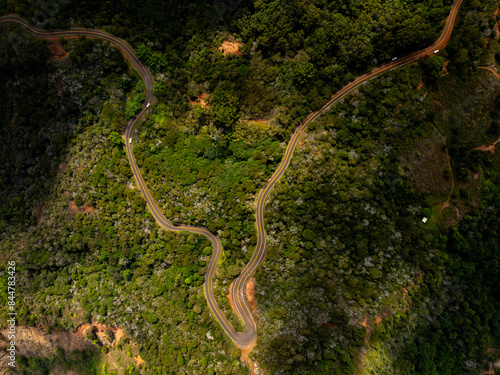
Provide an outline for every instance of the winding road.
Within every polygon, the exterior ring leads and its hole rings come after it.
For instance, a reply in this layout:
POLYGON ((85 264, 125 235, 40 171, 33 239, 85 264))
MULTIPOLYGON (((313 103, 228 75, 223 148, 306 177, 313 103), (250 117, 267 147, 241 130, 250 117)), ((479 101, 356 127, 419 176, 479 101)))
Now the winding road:
POLYGON ((128 123, 124 133, 127 154, 136 181, 147 203, 149 209, 159 226, 165 230, 172 231, 185 231, 202 235, 211 241, 213 248, 213 254, 208 265, 205 276, 204 291, 210 309, 224 330, 231 338, 238 347, 243 349, 251 347, 255 344, 257 336, 256 325, 245 300, 244 291, 246 282, 263 260, 266 254, 266 234, 264 224, 264 211, 266 199, 274 186, 287 169, 297 144, 307 125, 316 119, 335 103, 365 82, 385 72, 416 61, 422 56, 434 54, 438 50, 445 47, 450 37, 462 0, 456 0, 446 21, 445 27, 441 35, 435 43, 429 47, 413 53, 399 57, 390 63, 375 69, 351 82, 334 95, 323 107, 309 115, 293 133, 280 164, 266 185, 259 193, 256 199, 256 217, 257 243, 253 256, 235 281, 231 292, 234 305, 237 313, 245 325, 245 331, 237 333, 218 306, 213 293, 213 279, 222 251, 222 245, 219 237, 213 234, 205 228, 188 226, 175 226, 161 212, 158 204, 149 191, 141 174, 133 153, 133 138, 135 126, 144 116, 154 101, 154 95, 153 91, 154 83, 153 76, 147 67, 139 61, 133 49, 127 42, 108 33, 99 30, 83 29, 73 29, 48 32, 36 29, 29 23, 17 15, 9 15, 0 18, 0 23, 6 23, 10 22, 23 25, 33 36, 44 39, 52 39, 56 37, 72 37, 83 36, 107 40, 120 49, 125 57, 137 71, 143 80, 146 88, 146 101, 137 116, 128 123))

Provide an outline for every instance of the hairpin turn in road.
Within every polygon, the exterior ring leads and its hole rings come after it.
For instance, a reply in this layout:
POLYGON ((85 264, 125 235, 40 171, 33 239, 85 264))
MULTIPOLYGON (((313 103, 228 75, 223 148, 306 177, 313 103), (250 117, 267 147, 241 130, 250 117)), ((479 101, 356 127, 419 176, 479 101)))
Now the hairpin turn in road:
POLYGON ((406 55, 393 58, 391 62, 373 70, 369 73, 361 76, 338 91, 323 107, 309 115, 293 133, 280 164, 265 186, 259 193, 256 200, 256 217, 257 243, 253 256, 235 281, 231 292, 235 310, 245 325, 245 331, 239 333, 234 329, 218 306, 213 293, 213 279, 222 251, 221 239, 204 228, 188 226, 174 226, 161 212, 158 204, 149 191, 141 174, 133 153, 133 135, 135 126, 144 116, 149 108, 154 102, 154 79, 148 68, 140 62, 131 46, 127 42, 108 33, 98 30, 82 29, 59 30, 50 32, 39 30, 17 15, 9 15, 0 18, 0 23, 12 22, 23 25, 33 36, 44 39, 50 39, 61 36, 66 37, 83 36, 107 40, 121 50, 125 58, 130 61, 143 80, 146 88, 146 100, 139 114, 127 124, 124 134, 126 151, 136 181, 147 203, 149 209, 159 226, 165 230, 174 231, 185 231, 202 235, 211 241, 214 250, 205 275, 204 291, 210 309, 224 330, 239 348, 249 348, 256 342, 257 334, 256 325, 244 298, 244 288, 248 279, 265 258, 266 252, 266 234, 264 226, 264 214, 265 202, 271 190, 287 169, 296 146, 307 125, 316 119, 335 103, 365 82, 383 73, 413 62, 417 61, 420 57, 436 53, 447 45, 461 4, 463 0, 455 0, 445 24, 443 32, 434 44, 422 50, 406 55))

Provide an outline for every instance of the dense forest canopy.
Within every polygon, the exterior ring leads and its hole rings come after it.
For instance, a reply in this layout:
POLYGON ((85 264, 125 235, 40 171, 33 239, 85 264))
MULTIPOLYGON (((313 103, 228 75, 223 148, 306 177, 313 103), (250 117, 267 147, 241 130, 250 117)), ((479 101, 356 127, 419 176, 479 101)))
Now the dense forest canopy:
MULTIPOLYGON (((269 253, 255 276, 255 316, 258 323, 258 343, 249 357, 267 374, 481 374, 500 358, 499 154, 477 150, 499 139, 500 81, 479 65, 499 71, 500 55, 493 1, 464 1, 450 44, 437 55, 424 58, 417 63, 382 75, 350 95, 307 128, 288 170, 270 196, 265 213, 269 253)), ((144 103, 144 86, 118 51, 103 41, 81 38, 38 41, 19 26, 1 24, 0 35, 0 254, 17 262, 19 325, 53 335, 68 329, 77 333, 87 324, 94 327, 84 335, 90 347, 72 352, 64 348, 19 357, 20 372, 46 374, 53 368, 72 369, 82 374, 248 374, 247 363, 210 313, 201 287, 212 248, 201 236, 166 232, 158 228, 135 184, 123 146, 122 130, 144 103), (125 336, 101 335, 96 324, 124 328, 125 336)), ((73 27, 100 28, 127 40, 154 74, 156 103, 134 137, 134 153, 146 182, 166 216, 176 224, 202 225, 220 236, 224 249, 214 283, 215 297, 235 328, 243 329, 227 298, 229 287, 255 249, 255 197, 277 167, 293 129, 349 80, 394 57, 429 45, 440 35, 451 1, 159 1, 2 1, 0 14, 16 13, 47 30, 73 27), (238 52, 226 53, 223 43, 230 43, 238 52)), ((0 309, 6 310, 6 272, 0 273, 0 309)))

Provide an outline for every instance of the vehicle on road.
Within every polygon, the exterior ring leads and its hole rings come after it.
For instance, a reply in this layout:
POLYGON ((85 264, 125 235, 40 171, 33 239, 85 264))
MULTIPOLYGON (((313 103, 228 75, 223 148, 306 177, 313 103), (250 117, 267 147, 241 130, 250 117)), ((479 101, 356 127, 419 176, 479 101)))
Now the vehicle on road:
MULTIPOLYGON (((212 244, 213 252, 204 277, 204 290, 208 305, 215 318, 227 334, 239 348, 247 349, 256 343, 257 335, 257 327, 243 296, 246 282, 264 260, 267 246, 264 213, 266 199, 275 185, 283 175, 289 166, 293 153, 309 123, 315 120, 337 102, 364 83, 386 72, 416 61, 421 57, 431 53, 432 48, 444 48, 448 42, 460 6, 463 0, 455 0, 441 37, 435 45, 407 56, 402 56, 397 65, 388 64, 376 69, 357 78, 335 94, 318 110, 307 117, 299 126, 292 136, 285 151, 281 162, 257 197, 255 203, 255 214, 257 234, 257 245, 251 258, 236 280, 232 292, 236 312, 243 322, 245 330, 241 332, 236 331, 219 307, 213 292, 215 274, 222 254, 222 244, 220 238, 204 228, 187 226, 176 226, 163 215, 157 201, 150 192, 147 187, 131 148, 126 150, 133 173, 147 203, 149 209, 156 221, 164 230, 173 231, 185 231, 205 236, 212 244)), ((141 63, 128 43, 123 40, 105 32, 97 30, 74 29, 66 31, 51 32, 38 30, 16 15, 0 16, 0 23, 7 22, 16 22, 26 27, 31 34, 42 39, 51 39, 55 36, 85 36, 96 37, 109 41, 121 49, 140 75, 147 91, 147 97, 154 101, 154 79, 148 68, 141 63)), ((146 111, 141 111, 127 126, 125 134, 132 135, 135 127, 143 117, 146 111)), ((393 57, 392 62, 399 58, 393 57)), ((131 136, 128 144, 132 143, 131 136)), ((433 53, 439 53, 438 49, 433 53)))

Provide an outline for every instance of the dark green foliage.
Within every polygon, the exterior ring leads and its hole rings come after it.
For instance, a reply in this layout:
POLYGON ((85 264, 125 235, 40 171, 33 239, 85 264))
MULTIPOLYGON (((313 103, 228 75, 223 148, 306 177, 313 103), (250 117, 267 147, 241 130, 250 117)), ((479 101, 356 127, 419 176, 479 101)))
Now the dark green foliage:
POLYGON ((130 119, 135 116, 140 109, 144 104, 145 97, 143 92, 138 92, 133 98, 127 101, 125 109, 125 114, 127 119, 130 119))
POLYGON ((443 68, 445 63, 445 59, 441 56, 433 56, 426 58, 420 63, 423 69, 424 74, 426 78, 426 80, 431 82, 437 80, 443 73, 443 68))
POLYGON ((411 362, 417 372, 447 374, 466 373, 475 374, 482 361, 487 347, 497 347, 500 342, 500 295, 498 287, 500 280, 500 244, 496 234, 500 228, 499 214, 500 206, 500 189, 490 181, 485 180, 483 187, 482 208, 489 207, 487 211, 479 209, 468 216, 458 225, 451 228, 442 258, 453 284, 446 288, 449 297, 439 314, 433 315, 431 325, 424 324, 417 328, 420 332, 415 342, 407 347, 404 353, 404 358, 411 362), (464 353, 468 356, 464 359, 464 353))
POLYGON ((87 126, 101 111, 104 99, 110 92, 119 97, 123 79, 117 79, 124 71, 125 64, 120 54, 108 45, 98 41, 83 39, 70 40, 66 48, 72 51, 83 50, 78 64, 67 59, 57 64, 47 61, 49 50, 46 42, 34 38, 23 31, 7 31, 6 26, 2 25, 0 68, 1 127, 0 148, 0 233, 7 224, 21 223, 29 224, 36 222, 35 210, 40 207, 43 191, 49 188, 51 179, 56 173, 58 164, 64 160, 68 145, 76 134, 87 126), (101 56, 96 50, 105 50, 108 56, 101 56), (69 123, 65 122, 69 116, 77 116, 69 123), (49 80, 48 74, 54 75, 55 79, 49 80), (14 84, 21 79, 25 84, 14 84), (95 84, 102 81, 103 85, 95 84))
POLYGON ((141 43, 136 50, 137 56, 147 65, 156 71, 161 70, 167 68, 168 64, 166 56, 162 54, 157 52, 153 52, 150 46, 147 46, 141 43))
MULTIPOLYGON (((67 28, 71 18, 76 26, 104 29, 127 40, 134 47, 139 58, 160 76, 155 85, 155 92, 159 101, 168 104, 175 115, 180 116, 188 110, 187 97, 193 99, 204 92, 213 93, 221 89, 231 94, 230 105, 239 109, 214 109, 215 119, 221 126, 230 127, 238 111, 249 117, 260 118, 276 114, 282 127, 291 128, 311 110, 316 110, 337 90, 353 77, 353 71, 363 71, 394 56, 428 45, 435 39, 440 31, 451 1, 429 3, 421 1, 384 3, 377 0, 372 0, 367 3, 344 2, 264 0, 256 3, 244 0, 230 4, 223 2, 213 4, 202 1, 187 2, 117 3, 97 2, 63 3, 42 25, 46 28, 67 28), (222 55, 216 48, 230 33, 244 44, 241 48, 242 56, 222 55)), ((89 41, 83 41, 70 55, 72 60, 78 63, 89 48, 89 41)), ((31 2, 17 10, 28 18, 39 11, 39 4, 31 2)), ((131 110, 127 116, 134 116, 131 110)))
POLYGON ((218 90, 214 92, 210 103, 211 105, 211 114, 214 118, 214 122, 216 126, 226 130, 230 130, 238 119, 239 113, 237 98, 234 94, 229 93, 222 90, 218 90))
MULTIPOLYGON (((425 59, 420 66, 394 71, 363 87, 310 127, 288 170, 267 203, 266 220, 269 247, 266 261, 257 273, 256 300, 261 318, 255 355, 267 374, 354 374, 361 349, 368 342, 388 355, 386 362, 369 357, 365 364, 372 373, 455 374, 481 372, 486 347, 499 346, 498 157, 469 150, 498 137, 499 97, 492 84, 471 69, 483 55, 484 35, 491 34, 484 17, 491 2, 466 1, 456 36, 442 55, 425 59), (427 195, 415 187, 405 158, 415 145, 433 137, 431 124, 442 130, 447 141, 457 189, 452 201, 467 216, 450 229, 424 227, 420 217, 434 215, 427 195), (421 75, 434 85, 426 100, 416 88, 421 75), (384 318, 368 333, 360 324, 366 316, 384 318), (482 196, 468 186, 478 175, 483 181, 482 196), (450 58, 450 76, 440 77, 444 59, 450 58), (433 106, 434 95, 444 101, 442 113, 433 106), (469 211, 472 202, 479 202, 478 209, 469 211), (461 89, 478 93, 458 95, 461 89)), ((123 147, 121 131, 144 103, 143 87, 127 71, 121 55, 105 43, 83 38, 61 42, 70 59, 48 63, 47 43, 36 40, 12 26, 3 30, 0 49, 2 136, 0 156, 0 240, 2 253, 20 260, 19 288, 28 298, 20 303, 19 324, 74 330, 80 323, 98 320, 109 325, 124 327, 147 364, 120 370, 127 374, 249 373, 237 359, 240 354, 211 315, 201 289, 212 247, 200 236, 164 232, 156 226, 135 184, 123 147)), ((256 240, 252 206, 256 195, 276 168, 293 127, 355 75, 394 56, 433 42, 449 9, 450 2, 382 2, 264 1, 221 9, 206 2, 67 2, 43 26, 47 28, 76 26, 103 28, 128 40, 155 74, 156 107, 135 136, 134 151, 145 180, 167 217, 175 223, 205 226, 223 240, 224 252, 216 277, 216 299, 236 328, 242 329, 227 302, 228 285, 251 257, 256 240), (217 48, 230 33, 243 43, 242 56, 222 54, 217 48), (188 104, 207 92, 209 108, 188 104), (268 118, 262 126, 244 120, 268 118)), ((74 352, 65 364, 89 375, 101 371, 98 352, 74 352)), ((47 373, 65 355, 57 350, 55 358, 20 358, 21 371, 47 373)), ((0 8, 32 17, 39 4, 35 2, 7 2, 0 8)), ((137 355, 122 343, 115 349, 103 344, 94 333, 89 336, 104 354, 123 349, 131 357, 137 355)))
POLYGON ((375 354, 365 359, 365 367, 375 373, 475 373, 484 368, 486 347, 497 347, 500 338, 498 328, 498 268, 499 246, 495 219, 498 201, 496 183, 484 181, 481 200, 488 211, 474 210, 456 227, 442 229, 442 235, 422 226, 421 217, 432 215, 424 194, 414 187, 406 168, 409 150, 432 136, 435 131, 425 118, 434 119, 434 123, 446 136, 459 197, 451 202, 465 210, 463 200, 478 193, 463 184, 460 169, 470 178, 480 172, 498 182, 498 156, 471 150, 488 136, 488 124, 496 120, 498 84, 485 74, 472 77, 465 82, 456 76, 436 77, 434 84, 439 95, 431 93, 425 103, 420 100, 426 89, 416 90, 420 70, 412 67, 387 74, 362 88, 360 96, 354 94, 310 127, 310 131, 268 204, 268 233, 272 237, 279 233, 280 242, 269 240, 268 255, 257 278, 256 290, 262 290, 265 297, 259 298, 261 314, 271 322, 262 330, 260 349, 256 357, 268 372, 324 374, 322 373, 354 373, 358 346, 364 346, 362 332, 348 333, 368 316, 390 315, 378 325, 372 323, 369 341, 375 354), (409 310, 398 308, 403 287, 408 289, 409 310), (274 324, 277 320, 288 328, 279 331, 274 324), (411 284, 401 283, 405 276, 413 280, 411 284), (471 127, 470 115, 480 126, 471 127), (307 361, 297 347, 309 354, 307 361), (378 355, 388 358, 387 362, 379 360, 378 355), (335 352, 329 348, 335 342, 335 352))

